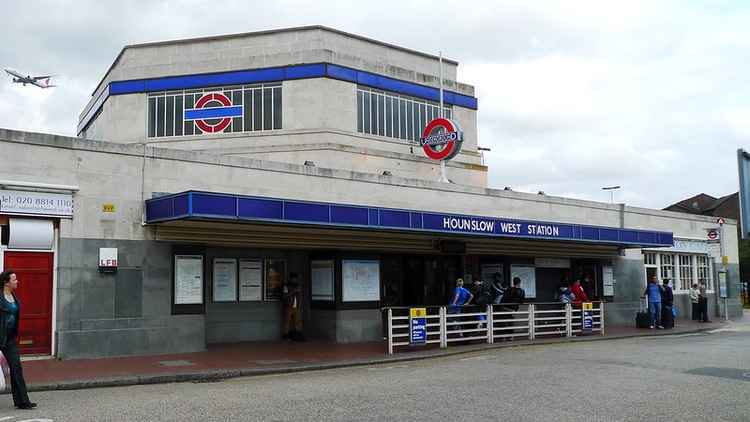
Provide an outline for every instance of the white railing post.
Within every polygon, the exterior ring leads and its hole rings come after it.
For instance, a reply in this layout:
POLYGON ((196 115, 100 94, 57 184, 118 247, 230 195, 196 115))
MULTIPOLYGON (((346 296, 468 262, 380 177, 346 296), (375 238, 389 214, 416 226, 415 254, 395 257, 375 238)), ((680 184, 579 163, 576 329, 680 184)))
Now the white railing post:
POLYGON ((573 336, 572 327, 572 308, 570 303, 566 303, 565 305, 566 325, 566 337, 571 337, 573 336))
POLYGON ((486 324, 487 326, 487 344, 494 344, 494 339, 493 308, 491 304, 488 303, 486 312, 487 316, 486 324))
POLYGON ((391 355, 393 354, 393 330, 392 325, 393 327, 392 318, 392 308, 388 308, 387 311, 387 328, 388 350, 388 354, 391 355))
POLYGON ((534 312, 535 308, 533 304, 529 304, 528 307, 528 313, 529 335, 529 340, 534 340, 535 338, 535 321, 534 312))
POLYGON ((439 326, 440 334, 440 348, 447 348, 447 326, 446 307, 439 307, 439 316, 440 316, 439 320, 440 328, 439 326))
POLYGON ((605 335, 605 331, 604 329, 605 325, 604 320, 604 301, 600 302, 600 333, 603 337, 605 335))

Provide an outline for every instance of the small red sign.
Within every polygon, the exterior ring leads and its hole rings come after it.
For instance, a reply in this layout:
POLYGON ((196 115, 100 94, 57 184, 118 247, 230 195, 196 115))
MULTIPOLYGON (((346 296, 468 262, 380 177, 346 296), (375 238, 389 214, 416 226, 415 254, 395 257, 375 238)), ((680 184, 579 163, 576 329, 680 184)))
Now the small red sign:
POLYGON ((718 237, 718 233, 717 231, 713 229, 708 231, 707 236, 709 240, 716 240, 718 237))

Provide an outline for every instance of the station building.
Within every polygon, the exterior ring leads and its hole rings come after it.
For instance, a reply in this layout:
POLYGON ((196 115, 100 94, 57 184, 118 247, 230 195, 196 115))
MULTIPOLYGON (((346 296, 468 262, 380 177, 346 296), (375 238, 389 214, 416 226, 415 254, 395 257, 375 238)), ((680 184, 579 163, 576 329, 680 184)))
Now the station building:
POLYGON ((340 342, 382 340, 382 307, 446 304, 456 278, 522 278, 529 300, 551 303, 562 280, 584 276, 590 296, 606 302, 606 322, 632 324, 648 274, 673 279, 680 314, 689 316, 687 290, 692 281, 705 280, 710 287, 710 314, 740 315, 736 221, 726 220, 723 232, 725 266, 718 243, 706 237, 717 221, 709 217, 488 188, 487 171, 478 149, 477 110, 480 105, 472 86, 457 81, 458 62, 321 26, 288 29, 125 46, 104 75, 80 117, 77 138, 0 129, 0 265, 19 272, 25 313, 20 342, 25 352, 71 358, 201 351, 209 344, 277 340, 281 334, 281 289, 293 272, 302 280, 304 326, 307 337, 340 342), (448 182, 440 182, 441 164, 428 156, 420 141, 425 127, 441 115, 461 128, 463 144, 445 164, 448 182), (719 283, 730 298, 719 300, 719 283), (440 104, 440 73, 444 87, 442 111, 440 104))

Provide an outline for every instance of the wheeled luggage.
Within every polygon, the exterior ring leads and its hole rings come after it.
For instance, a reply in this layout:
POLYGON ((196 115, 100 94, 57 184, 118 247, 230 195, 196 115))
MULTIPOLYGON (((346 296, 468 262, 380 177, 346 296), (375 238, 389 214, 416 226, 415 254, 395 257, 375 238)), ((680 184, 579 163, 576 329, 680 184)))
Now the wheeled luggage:
POLYGON ((636 328, 650 328, 651 324, 651 316, 645 299, 641 299, 639 306, 639 310, 636 315, 636 328))
POLYGON ((661 323, 664 329, 670 329, 674 327, 674 319, 672 306, 662 306, 661 319, 661 323))

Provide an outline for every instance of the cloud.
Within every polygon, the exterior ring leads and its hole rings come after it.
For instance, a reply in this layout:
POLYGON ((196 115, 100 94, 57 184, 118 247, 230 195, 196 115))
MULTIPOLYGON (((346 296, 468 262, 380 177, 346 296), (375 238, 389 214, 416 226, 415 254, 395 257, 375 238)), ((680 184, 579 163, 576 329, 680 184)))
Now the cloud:
POLYGON ((57 73, 59 88, 47 91, 0 82, 0 126, 74 135, 78 117, 99 80, 125 44, 304 25, 321 24, 422 51, 444 54, 460 61, 459 80, 476 86, 479 103, 479 144, 493 149, 485 156, 490 166, 490 186, 606 201, 610 198, 601 186, 623 185, 615 199, 635 205, 660 208, 701 191, 718 196, 737 190, 735 149, 750 148, 750 32, 750 6, 736 2, 659 2, 543 1, 473 2, 464 6, 455 2, 410 0, 370 2, 240 1, 208 2, 194 0, 179 2, 143 0, 117 3, 90 1, 63 2, 51 1, 11 2, 4 6, 0 63, 31 73, 57 73))

